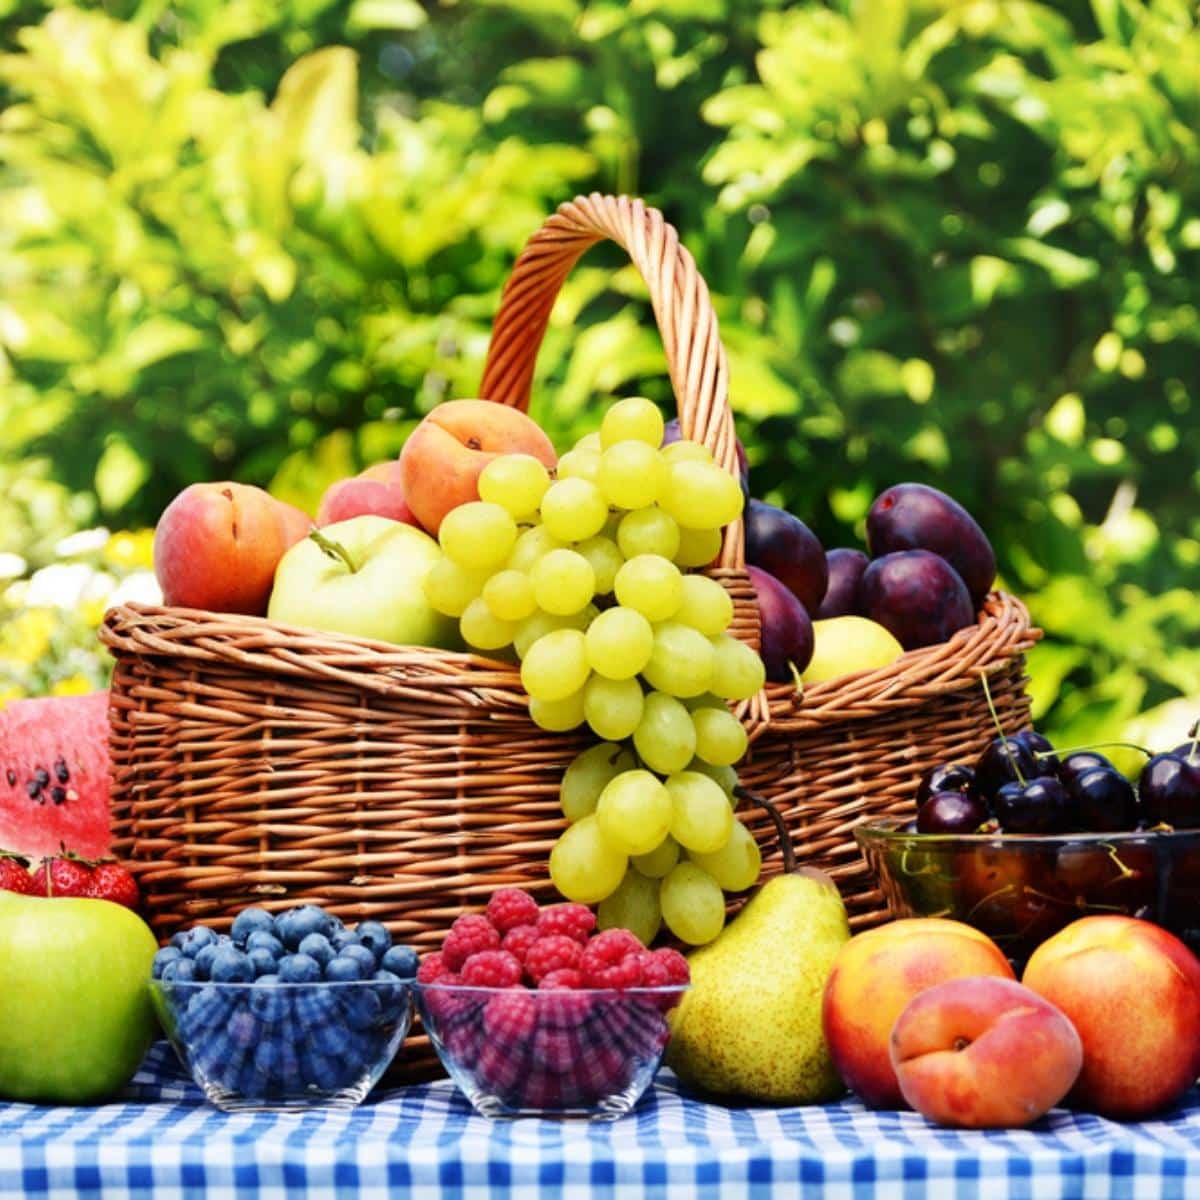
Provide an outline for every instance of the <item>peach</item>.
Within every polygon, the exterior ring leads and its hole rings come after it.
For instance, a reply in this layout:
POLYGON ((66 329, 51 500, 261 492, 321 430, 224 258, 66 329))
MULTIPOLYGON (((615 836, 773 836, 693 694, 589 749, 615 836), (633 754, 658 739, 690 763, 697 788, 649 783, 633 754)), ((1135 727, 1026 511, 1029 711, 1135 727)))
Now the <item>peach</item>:
POLYGON ((159 519, 154 536, 154 570, 167 605, 255 615, 265 614, 277 564, 286 550, 306 534, 311 522, 300 510, 277 501, 261 488, 228 481, 189 485, 170 502, 159 519))
POLYGON ((1059 1007, 1072 1020, 1083 1042, 1083 1069, 1067 1103, 1116 1119, 1139 1119, 1166 1108, 1194 1083, 1200 1073, 1200 960, 1179 938, 1155 924, 1123 915, 1084 916, 1037 947, 1023 973, 1023 983, 1059 1007))
POLYGON ((934 986, 911 1000, 897 1020, 890 1039, 890 1056, 904 1099, 919 1113, 938 1124, 971 1129, 1021 1127, 1037 1119, 1063 1099, 1079 1075, 1084 1053, 1081 1040, 1070 1020, 1050 1002, 1011 979, 981 976, 959 978, 934 986))
POLYGON ((360 475, 334 482, 325 492, 318 507, 316 522, 321 527, 362 515, 376 515, 416 526, 417 522, 399 487, 360 475))
POLYGON ((557 463, 556 454, 547 436, 533 420, 514 408, 484 400, 472 399, 443 402, 430 412, 407 439, 400 456, 402 490, 422 527, 436 535, 443 517, 455 507, 478 499, 477 482, 480 472, 496 456, 515 452, 532 455, 552 470, 557 463))
POLYGON ((835 1064, 844 1081, 866 1104, 882 1108, 903 1108, 905 1104, 887 1049, 892 1028, 901 1011, 916 995, 937 984, 962 976, 985 975, 1014 979, 1012 968, 999 948, 983 934, 966 924, 941 918, 900 919, 856 935, 840 951, 824 990, 822 1015, 825 1037, 835 1064))

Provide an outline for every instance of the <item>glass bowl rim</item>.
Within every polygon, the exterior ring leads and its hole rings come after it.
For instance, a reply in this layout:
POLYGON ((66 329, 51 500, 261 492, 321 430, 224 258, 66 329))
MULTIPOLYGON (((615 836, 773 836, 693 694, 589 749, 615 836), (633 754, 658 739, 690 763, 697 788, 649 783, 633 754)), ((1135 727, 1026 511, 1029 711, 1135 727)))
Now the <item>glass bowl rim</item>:
POLYGON ((691 983, 664 985, 656 987, 616 988, 570 988, 536 989, 515 985, 508 987, 469 985, 454 983, 447 984, 439 981, 425 982, 417 980, 414 986, 419 991, 474 994, 482 996, 505 995, 520 991, 532 996, 549 997, 578 996, 648 997, 680 995, 690 987, 691 983))
MULTIPOLYGON (((263 990, 279 988, 324 988, 333 989, 367 987, 395 987, 399 985, 412 985, 415 981, 415 975, 397 977, 396 981, 372 979, 338 981, 334 980, 319 980, 304 982, 271 980, 266 983, 263 990)), ((185 980, 152 978, 148 981, 152 986, 188 988, 211 988, 235 990, 254 989, 260 985, 262 978, 249 981, 231 981, 185 980)))
POLYGON ((1061 846, 1066 843, 1102 844, 1113 842, 1118 844, 1145 843, 1171 844, 1175 842, 1185 843, 1190 839, 1200 841, 1200 829, 1154 829, 1101 832, 1047 833, 1026 834, 998 831, 987 833, 928 833, 902 829, 900 818, 894 818, 881 823, 867 822, 856 826, 853 831, 858 843, 887 843, 893 841, 915 841, 932 846, 948 846, 954 844, 1000 847, 1011 846, 1036 848, 1061 846))

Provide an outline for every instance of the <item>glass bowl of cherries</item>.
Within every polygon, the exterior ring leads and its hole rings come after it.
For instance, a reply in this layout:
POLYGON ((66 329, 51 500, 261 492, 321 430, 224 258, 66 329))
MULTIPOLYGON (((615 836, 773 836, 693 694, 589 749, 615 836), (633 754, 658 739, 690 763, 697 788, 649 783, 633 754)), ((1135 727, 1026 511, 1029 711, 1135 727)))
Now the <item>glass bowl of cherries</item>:
POLYGON ((1200 722, 1178 747, 1148 756, 1135 786, 1095 747, 1059 754, 1046 738, 1031 729, 993 739, 974 763, 941 763, 924 773, 916 794, 917 820, 859 826, 855 835, 894 916, 941 916, 967 922, 989 935, 1019 967, 1041 942, 1080 916, 1114 912, 1149 919, 1169 929, 1200 954, 1200 722))

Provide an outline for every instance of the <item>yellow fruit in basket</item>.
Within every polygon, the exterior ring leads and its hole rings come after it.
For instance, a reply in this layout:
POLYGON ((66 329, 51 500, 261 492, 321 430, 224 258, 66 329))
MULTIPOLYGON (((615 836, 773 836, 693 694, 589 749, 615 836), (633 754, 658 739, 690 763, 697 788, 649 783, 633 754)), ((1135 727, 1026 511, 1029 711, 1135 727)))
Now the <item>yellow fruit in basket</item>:
POLYGON ((270 620, 400 644, 454 648, 461 645, 454 621, 436 611, 425 596, 424 579, 441 557, 436 541, 415 527, 374 515, 364 515, 328 526, 297 543, 284 555, 278 567, 268 609, 270 620))
POLYGON ((816 684, 856 672, 877 669, 887 665, 904 653, 903 648, 893 635, 880 624, 863 617, 848 615, 813 622, 814 646, 813 656, 802 676, 804 684, 816 684))

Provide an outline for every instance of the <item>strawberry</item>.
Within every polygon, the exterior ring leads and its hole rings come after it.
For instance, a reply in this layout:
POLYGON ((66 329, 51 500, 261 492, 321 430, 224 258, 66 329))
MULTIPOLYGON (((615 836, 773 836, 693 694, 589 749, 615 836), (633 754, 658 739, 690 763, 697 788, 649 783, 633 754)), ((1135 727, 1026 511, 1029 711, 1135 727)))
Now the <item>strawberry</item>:
POLYGON ((140 893, 137 883, 127 868, 117 862, 102 862, 93 869, 90 887, 88 895, 95 898, 106 900, 136 911, 140 903, 140 893))
POLYGON ((20 860, 3 855, 0 859, 0 889, 25 894, 30 894, 34 891, 32 879, 29 872, 20 860))
POLYGON ((92 877, 92 868, 82 860, 64 857, 44 859, 32 876, 31 894, 62 897, 85 897, 89 895, 92 877))

